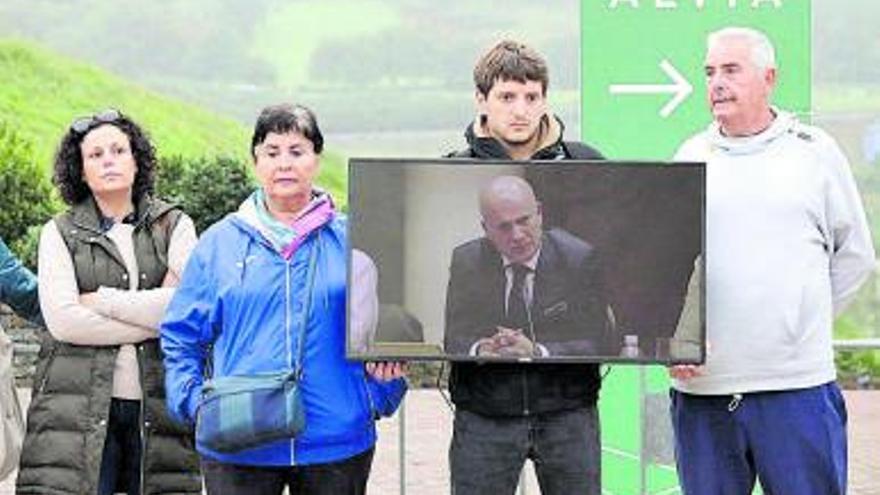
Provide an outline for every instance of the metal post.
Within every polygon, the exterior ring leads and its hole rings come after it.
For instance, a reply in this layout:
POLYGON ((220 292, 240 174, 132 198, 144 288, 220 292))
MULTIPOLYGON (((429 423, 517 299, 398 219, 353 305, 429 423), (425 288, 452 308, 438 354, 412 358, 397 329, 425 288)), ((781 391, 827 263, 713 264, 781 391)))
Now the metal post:
POLYGON ((399 460, 399 481, 400 479, 399 495, 406 495, 406 412, 406 397, 404 397, 401 402, 398 412, 398 423, 399 433, 398 438, 399 460))
POLYGON ((645 364, 638 367, 639 373, 639 410, 641 431, 639 437, 639 488, 638 495, 647 495, 647 472, 644 437, 648 427, 646 400, 645 401, 647 386, 647 374, 645 364))
POLYGON ((865 350, 880 349, 880 339, 874 339, 869 338, 865 339, 855 339, 837 340, 833 341, 834 350, 865 350))

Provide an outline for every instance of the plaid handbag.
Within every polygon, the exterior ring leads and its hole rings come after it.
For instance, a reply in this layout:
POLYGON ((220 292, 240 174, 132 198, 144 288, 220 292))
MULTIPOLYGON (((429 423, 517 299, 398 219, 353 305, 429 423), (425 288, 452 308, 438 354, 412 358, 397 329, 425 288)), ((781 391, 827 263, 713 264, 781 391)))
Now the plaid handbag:
POLYGON ((308 294, 299 329, 296 359, 292 370, 248 375, 234 375, 209 379, 204 383, 196 421, 196 439, 202 445, 216 452, 232 453, 256 447, 279 440, 293 438, 305 428, 305 414, 300 387, 304 341, 311 305, 315 271, 317 247, 311 246, 307 285, 308 294))

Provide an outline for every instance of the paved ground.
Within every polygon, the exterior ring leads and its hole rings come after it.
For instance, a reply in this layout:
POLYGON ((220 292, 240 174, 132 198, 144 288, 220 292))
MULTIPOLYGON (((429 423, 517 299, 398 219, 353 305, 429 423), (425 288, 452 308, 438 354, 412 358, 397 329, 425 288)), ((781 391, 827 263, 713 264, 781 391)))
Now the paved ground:
POLYGON ((850 392, 846 394, 849 417, 850 467, 850 495, 880 495, 880 390, 871 392, 850 392))
MULTIPOLYGON (((412 495, 444 495, 449 493, 447 459, 446 452, 451 432, 451 415, 446 404, 437 391, 417 390, 410 393, 407 400, 405 417, 406 445, 405 477, 406 493, 412 495)), ((860 392, 846 392, 849 412, 850 462, 850 495, 880 495, 880 398, 880 392, 860 392)), ((399 446, 399 417, 380 422, 380 440, 373 468, 369 491, 372 495, 395 495, 400 493, 399 446)), ((539 494, 533 476, 530 472, 526 478, 526 493, 530 495, 539 494)), ((0 483, 0 494, 14 494, 10 482, 0 483)), ((638 495, 634 494, 614 494, 619 495, 638 495)))
MULTIPOLYGON (((446 450, 451 432, 451 416, 448 408, 437 391, 418 390, 410 392, 406 405, 405 429, 407 434, 406 451, 407 455, 405 474, 407 495, 442 495, 449 494, 446 450)), ((849 454, 850 460, 849 495, 880 495, 880 391, 850 391, 845 393, 849 415, 849 454)), ((370 484, 370 494, 400 494, 398 436, 399 431, 397 419, 380 423, 380 439, 370 484)), ((530 471, 526 478, 526 495, 539 495, 533 475, 530 471)), ((618 495, 640 495, 636 494, 613 494, 618 495)))

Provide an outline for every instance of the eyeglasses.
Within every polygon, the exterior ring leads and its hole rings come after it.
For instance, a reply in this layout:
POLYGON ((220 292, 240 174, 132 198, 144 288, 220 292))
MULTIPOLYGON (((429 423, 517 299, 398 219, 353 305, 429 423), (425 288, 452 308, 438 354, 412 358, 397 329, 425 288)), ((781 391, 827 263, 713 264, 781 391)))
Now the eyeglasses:
POLYGON ((70 129, 80 134, 84 133, 99 123, 113 123, 120 119, 122 115, 120 112, 114 109, 107 109, 91 116, 87 117, 81 117, 74 120, 71 125, 70 129))

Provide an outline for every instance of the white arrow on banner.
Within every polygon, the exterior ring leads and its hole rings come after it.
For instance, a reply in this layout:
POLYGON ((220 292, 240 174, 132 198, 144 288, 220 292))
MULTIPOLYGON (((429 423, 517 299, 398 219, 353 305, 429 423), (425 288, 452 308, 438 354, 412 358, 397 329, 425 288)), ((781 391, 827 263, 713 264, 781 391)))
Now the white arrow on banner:
POLYGON ((673 82, 669 84, 612 84, 609 88, 610 93, 615 95, 620 94, 654 94, 671 93, 675 95, 663 106, 659 113, 661 117, 666 118, 692 93, 693 87, 668 60, 664 59, 660 63, 660 67, 673 82))

